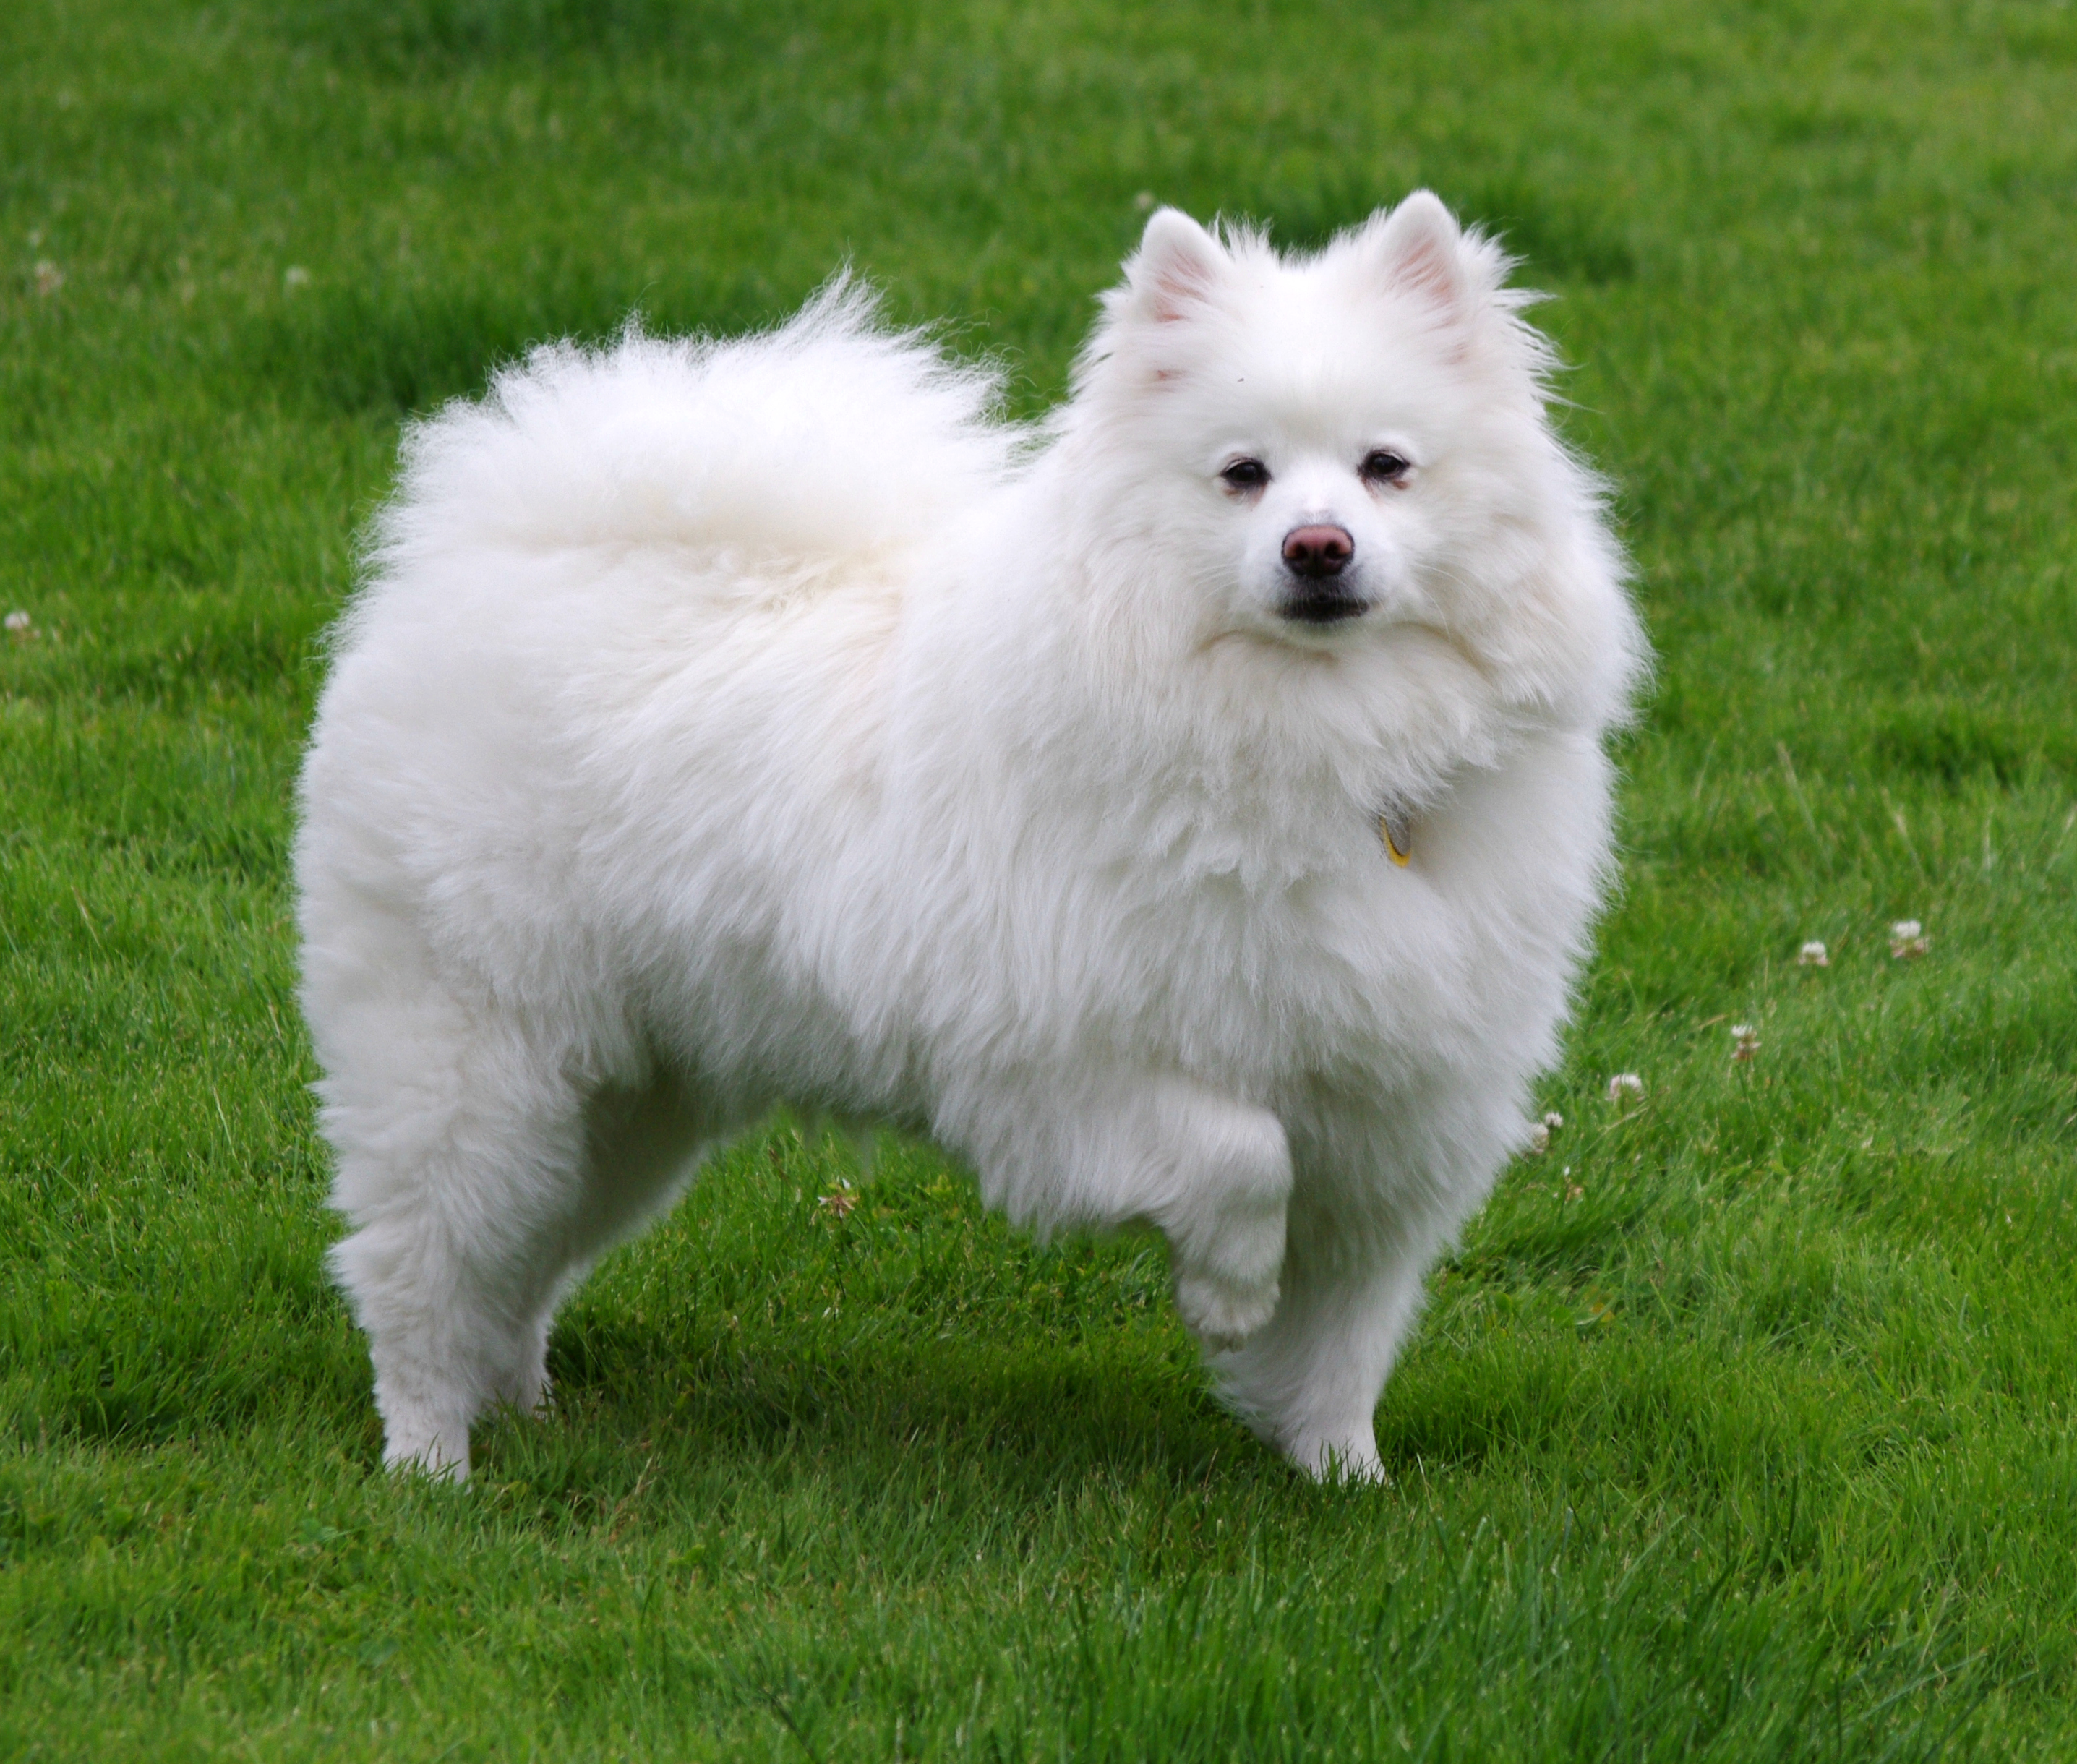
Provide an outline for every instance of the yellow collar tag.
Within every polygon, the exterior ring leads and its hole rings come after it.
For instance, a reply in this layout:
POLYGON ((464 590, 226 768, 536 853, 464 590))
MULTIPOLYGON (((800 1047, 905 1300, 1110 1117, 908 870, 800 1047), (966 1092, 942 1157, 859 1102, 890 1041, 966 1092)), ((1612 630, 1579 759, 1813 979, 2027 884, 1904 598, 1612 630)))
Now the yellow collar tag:
POLYGON ((1412 836, 1410 819, 1403 813, 1388 809, 1380 815, 1377 825, 1380 838, 1392 861, 1398 867, 1405 867, 1410 861, 1412 836))

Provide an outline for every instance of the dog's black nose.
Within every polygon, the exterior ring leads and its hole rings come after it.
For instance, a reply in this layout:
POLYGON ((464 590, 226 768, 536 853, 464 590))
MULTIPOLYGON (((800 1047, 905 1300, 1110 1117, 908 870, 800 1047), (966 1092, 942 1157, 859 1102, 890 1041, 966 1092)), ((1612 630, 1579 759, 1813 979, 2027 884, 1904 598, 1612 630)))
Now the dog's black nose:
POLYGON ((1337 526, 1316 525, 1297 527, 1286 535, 1282 549, 1283 560, 1291 572, 1301 577, 1316 579, 1338 576, 1354 556, 1354 540, 1347 530, 1337 526))

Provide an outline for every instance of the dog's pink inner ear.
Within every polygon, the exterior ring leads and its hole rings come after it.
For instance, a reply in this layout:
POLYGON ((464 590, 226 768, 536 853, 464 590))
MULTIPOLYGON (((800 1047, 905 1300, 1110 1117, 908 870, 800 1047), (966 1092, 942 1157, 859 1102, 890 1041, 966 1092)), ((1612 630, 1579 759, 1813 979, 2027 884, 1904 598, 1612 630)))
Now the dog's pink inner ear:
POLYGON ((1225 251, 1204 228, 1176 209, 1163 208, 1151 215, 1130 272, 1130 280, 1151 316, 1161 323, 1180 321, 1208 302, 1223 272, 1226 260, 1225 251))
POLYGON ((1418 294, 1446 311, 1459 311, 1467 303, 1469 289, 1461 255, 1461 232, 1446 206, 1433 193, 1423 189, 1409 194, 1381 223, 1374 223, 1374 259, 1391 285, 1418 294))

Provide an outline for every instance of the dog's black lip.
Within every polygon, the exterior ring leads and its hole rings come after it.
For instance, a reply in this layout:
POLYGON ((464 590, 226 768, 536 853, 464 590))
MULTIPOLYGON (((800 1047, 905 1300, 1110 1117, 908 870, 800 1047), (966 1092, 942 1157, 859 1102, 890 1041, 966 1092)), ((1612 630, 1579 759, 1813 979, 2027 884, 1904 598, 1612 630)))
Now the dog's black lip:
POLYGON ((1300 622, 1324 626, 1359 617, 1370 609, 1371 602, 1362 597, 1336 593, 1286 596, 1279 607, 1280 616, 1300 622))

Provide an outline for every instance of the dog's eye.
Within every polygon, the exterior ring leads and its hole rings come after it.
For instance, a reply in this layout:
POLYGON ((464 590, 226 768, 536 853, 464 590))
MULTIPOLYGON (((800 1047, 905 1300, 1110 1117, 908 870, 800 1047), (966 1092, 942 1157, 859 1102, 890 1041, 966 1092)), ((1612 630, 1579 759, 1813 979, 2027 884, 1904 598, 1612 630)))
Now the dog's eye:
POLYGON ((1390 449, 1376 449, 1367 455, 1359 466, 1359 476, 1367 482, 1374 484, 1392 484, 1402 481, 1411 469, 1410 461, 1390 449))
POLYGON ((1226 465, 1219 475, 1227 487, 1237 490, 1250 490, 1261 488, 1270 481, 1271 475, 1267 467, 1259 460, 1251 458, 1242 458, 1226 465))

